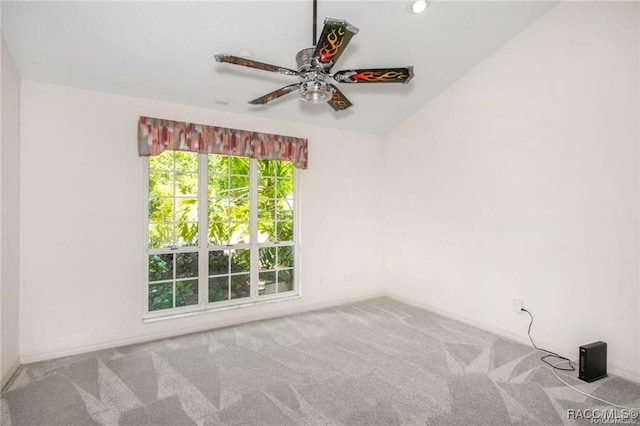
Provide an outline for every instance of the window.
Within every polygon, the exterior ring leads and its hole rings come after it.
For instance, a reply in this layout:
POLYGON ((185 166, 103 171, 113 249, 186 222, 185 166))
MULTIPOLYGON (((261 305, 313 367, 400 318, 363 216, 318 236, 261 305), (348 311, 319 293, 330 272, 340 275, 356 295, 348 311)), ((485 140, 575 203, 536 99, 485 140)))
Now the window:
POLYGON ((145 317, 149 318, 208 310, 294 296, 299 293, 296 278, 296 235, 295 174, 293 164, 287 161, 273 160, 259 160, 241 157, 174 151, 166 151, 159 155, 148 157, 148 190, 147 279, 145 285, 145 317))

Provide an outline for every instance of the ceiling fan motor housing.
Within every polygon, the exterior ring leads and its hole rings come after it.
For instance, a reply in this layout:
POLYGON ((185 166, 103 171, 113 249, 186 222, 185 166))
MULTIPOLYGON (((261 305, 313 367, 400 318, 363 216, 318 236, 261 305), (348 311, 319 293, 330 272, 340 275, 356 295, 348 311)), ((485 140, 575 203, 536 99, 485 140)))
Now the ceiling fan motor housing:
POLYGON ((298 52, 296 56, 296 60, 300 73, 304 73, 310 71, 315 68, 312 64, 313 55, 316 48, 312 47, 310 48, 304 49, 298 52))
POLYGON ((314 55, 315 47, 304 49, 297 53, 296 60, 301 77, 303 80, 299 90, 299 95, 302 100, 313 103, 321 103, 326 102, 332 97, 333 89, 325 80, 325 75, 324 70, 318 63, 314 55))

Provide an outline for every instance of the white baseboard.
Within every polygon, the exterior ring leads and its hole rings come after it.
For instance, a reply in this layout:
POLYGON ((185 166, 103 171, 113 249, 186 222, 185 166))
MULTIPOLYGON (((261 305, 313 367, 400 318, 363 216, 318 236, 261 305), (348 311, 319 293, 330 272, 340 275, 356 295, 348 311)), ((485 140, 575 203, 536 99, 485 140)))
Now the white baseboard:
POLYGON ((98 342, 67 348, 60 350, 31 354, 22 355, 20 360, 22 365, 90 352, 141 343, 208 330, 216 329, 258 321, 276 318, 296 314, 304 313, 384 296, 387 295, 380 293, 371 295, 361 296, 351 298, 328 301, 308 305, 289 307, 272 312, 258 314, 248 315, 240 319, 232 319, 216 323, 213 327, 211 324, 207 324, 175 330, 157 333, 151 333, 134 337, 121 339, 116 339, 98 342))
MULTIPOLYGON (((505 338, 530 346, 531 344, 526 334, 518 334, 502 329, 465 317, 441 310, 431 305, 418 302, 414 300, 387 291, 384 295, 393 299, 431 312, 441 316, 461 322, 492 333, 505 338)), ((608 373, 615 375, 636 383, 640 383, 640 373, 618 368, 620 367, 608 365, 607 367, 608 373)), ((537 346, 545 347, 552 351, 569 359, 575 360, 576 353, 570 353, 563 349, 547 343, 541 340, 537 346)))
MULTIPOLYGON (((531 345, 525 333, 521 335, 439 309, 431 305, 417 302, 391 292, 383 292, 369 295, 323 302, 302 306, 289 307, 278 311, 247 316, 241 319, 228 320, 217 324, 213 327, 209 324, 166 332, 147 334, 130 338, 110 340, 83 345, 56 351, 21 356, 21 364, 26 364, 90 352, 94 351, 141 343, 207 330, 221 328, 290 315, 303 313, 348 304, 379 297, 389 297, 399 301, 478 328, 526 345, 531 345)), ((613 366, 607 366, 610 373, 640 384, 640 374, 630 371, 613 366)), ((541 345, 565 357, 573 359, 575 355, 541 341, 541 345)), ((2 378, 2 387, 6 384, 20 364, 16 363, 6 376, 2 378)))
POLYGON ((2 376, 0 384, 0 389, 4 389, 4 388, 9 382, 17 370, 20 366, 20 364, 19 359, 16 358, 7 372, 4 376, 2 376))

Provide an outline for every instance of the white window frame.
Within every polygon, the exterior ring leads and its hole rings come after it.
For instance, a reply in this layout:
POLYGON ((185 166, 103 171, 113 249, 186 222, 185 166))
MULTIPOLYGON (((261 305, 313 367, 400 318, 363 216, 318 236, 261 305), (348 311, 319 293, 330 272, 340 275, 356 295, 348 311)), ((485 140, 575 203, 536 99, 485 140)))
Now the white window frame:
MULTIPOLYGON (((144 156, 143 176, 144 200, 144 229, 142 302, 143 322, 150 322, 253 306, 301 298, 300 260, 301 256, 300 239, 300 182, 298 169, 293 166, 293 244, 279 244, 278 242, 258 243, 257 220, 258 178, 257 159, 250 158, 250 243, 218 245, 210 245, 207 237, 200 239, 200 233, 208 234, 208 194, 207 189, 208 155, 222 155, 220 154, 196 154, 198 158, 198 246, 169 249, 149 249, 149 158, 144 156), (149 255, 160 252, 170 253, 191 252, 198 252, 198 303, 193 305, 149 311, 148 295, 149 283, 149 255), (250 282, 250 297, 212 302, 208 302, 208 265, 209 251, 216 250, 243 249, 251 249, 250 282), (279 293, 259 295, 259 266, 258 249, 266 247, 283 247, 290 246, 294 247, 293 290, 279 293)), ((174 290, 174 305, 176 295, 174 290)))

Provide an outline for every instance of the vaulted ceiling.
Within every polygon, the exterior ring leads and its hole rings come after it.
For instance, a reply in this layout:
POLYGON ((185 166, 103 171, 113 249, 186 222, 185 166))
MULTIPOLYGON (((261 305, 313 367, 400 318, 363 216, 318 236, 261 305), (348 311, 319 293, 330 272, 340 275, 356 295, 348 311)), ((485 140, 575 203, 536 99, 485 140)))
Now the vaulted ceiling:
POLYGON ((456 1, 432 2, 424 13, 416 15, 408 13, 408 1, 318 1, 318 36, 325 17, 344 19, 360 29, 332 70, 362 68, 414 66, 415 77, 409 84, 343 85, 338 86, 355 106, 338 113, 325 104, 315 105, 299 101, 293 93, 264 106, 252 106, 246 102, 298 80, 292 77, 215 62, 213 55, 222 52, 238 55, 242 50, 251 52, 254 60, 296 69, 295 55, 298 51, 312 46, 312 0, 266 1, 234 1, 201 2, 110 2, 2 1, 2 32, 22 78, 80 88, 146 98, 247 115, 369 133, 384 133, 394 128, 554 6, 557 2, 456 1))

